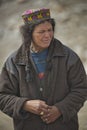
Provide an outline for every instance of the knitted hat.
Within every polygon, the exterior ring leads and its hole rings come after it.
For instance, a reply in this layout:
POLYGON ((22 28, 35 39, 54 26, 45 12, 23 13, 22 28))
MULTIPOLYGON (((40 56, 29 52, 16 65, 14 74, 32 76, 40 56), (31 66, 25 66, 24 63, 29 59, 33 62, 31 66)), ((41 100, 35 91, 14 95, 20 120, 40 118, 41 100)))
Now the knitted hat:
POLYGON ((41 9, 34 9, 26 10, 22 15, 22 19, 23 17, 24 23, 32 24, 30 23, 36 23, 36 21, 45 20, 46 19, 50 19, 50 9, 43 8, 41 9))

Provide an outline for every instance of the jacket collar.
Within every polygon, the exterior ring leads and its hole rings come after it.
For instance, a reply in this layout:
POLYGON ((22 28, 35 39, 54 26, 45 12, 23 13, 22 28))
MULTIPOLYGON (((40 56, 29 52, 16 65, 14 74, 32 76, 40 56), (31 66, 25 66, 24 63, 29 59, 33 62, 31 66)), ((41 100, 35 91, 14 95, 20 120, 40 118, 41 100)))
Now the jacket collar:
POLYGON ((53 42, 52 42, 50 47, 49 47, 48 60, 47 58, 48 62, 51 58, 58 56, 58 57, 61 56, 65 56, 65 53, 64 46, 59 40, 55 39, 53 39, 53 42))
MULTIPOLYGON (((63 45, 60 41, 54 38, 52 41, 52 42, 49 48, 48 56, 47 60, 49 61, 52 57, 59 56, 65 56, 65 53, 63 45)), ((27 55, 27 50, 24 44, 22 44, 20 48, 18 50, 15 58, 15 62, 20 65, 26 65, 27 55)))

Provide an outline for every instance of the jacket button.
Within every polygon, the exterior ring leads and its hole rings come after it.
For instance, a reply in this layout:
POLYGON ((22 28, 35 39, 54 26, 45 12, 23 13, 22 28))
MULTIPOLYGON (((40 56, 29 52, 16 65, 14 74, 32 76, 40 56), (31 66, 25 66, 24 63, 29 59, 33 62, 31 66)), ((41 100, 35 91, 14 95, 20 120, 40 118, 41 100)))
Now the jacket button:
POLYGON ((43 88, 40 88, 41 93, 43 90, 43 88))

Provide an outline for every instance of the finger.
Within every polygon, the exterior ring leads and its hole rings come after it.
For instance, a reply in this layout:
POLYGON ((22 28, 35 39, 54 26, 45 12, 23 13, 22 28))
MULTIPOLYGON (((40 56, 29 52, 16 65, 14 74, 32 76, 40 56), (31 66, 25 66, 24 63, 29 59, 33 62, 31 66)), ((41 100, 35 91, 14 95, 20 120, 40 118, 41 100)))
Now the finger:
POLYGON ((48 105, 43 103, 40 103, 39 107, 40 111, 44 111, 44 110, 48 109, 48 105))
POLYGON ((44 108, 42 108, 41 111, 42 112, 44 113, 41 115, 47 115, 48 114, 48 110, 44 108))
POLYGON ((47 124, 54 122, 54 121, 47 118, 43 119, 43 123, 44 122, 47 124))
POLYGON ((41 116, 41 119, 46 122, 48 122, 50 119, 50 117, 48 116, 41 116))
POLYGON ((47 124, 54 122, 56 120, 47 118, 45 120, 47 124))
POLYGON ((48 119, 46 118, 41 120, 43 120, 43 122, 47 123, 48 121, 48 119))
POLYGON ((41 108, 40 109, 40 114, 41 116, 49 114, 48 113, 48 107, 43 107, 41 108))
POLYGON ((42 107, 45 109, 49 109, 49 106, 46 104, 42 104, 42 107))
POLYGON ((42 111, 44 111, 44 115, 43 113, 42 118, 48 118, 49 117, 50 119, 51 113, 50 109, 46 109, 42 111))

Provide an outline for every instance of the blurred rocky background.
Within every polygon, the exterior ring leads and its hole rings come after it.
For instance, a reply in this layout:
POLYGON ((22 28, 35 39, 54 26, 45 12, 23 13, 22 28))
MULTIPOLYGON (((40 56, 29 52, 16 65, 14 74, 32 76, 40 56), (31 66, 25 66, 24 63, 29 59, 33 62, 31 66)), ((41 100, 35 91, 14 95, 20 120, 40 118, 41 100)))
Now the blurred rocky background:
MULTIPOLYGON (((40 8, 44 7, 52 9, 51 10, 51 15, 54 19, 55 17, 56 24, 55 37, 57 38, 72 49, 75 50, 80 57, 82 61, 87 73, 87 0, 43 0, 0 0, 0 69, 1 71, 4 62, 8 56, 20 46, 22 42, 21 37, 19 30, 20 27, 23 23, 21 16, 22 13, 27 9, 36 8, 40 8)), ((0 130, 13 130, 13 128, 12 119, 0 112, 0 130)), ((80 129, 78 130, 87 130, 87 121, 86 123, 87 117, 87 104, 86 102, 83 108, 82 108, 78 114, 79 115, 79 119, 80 129)))

